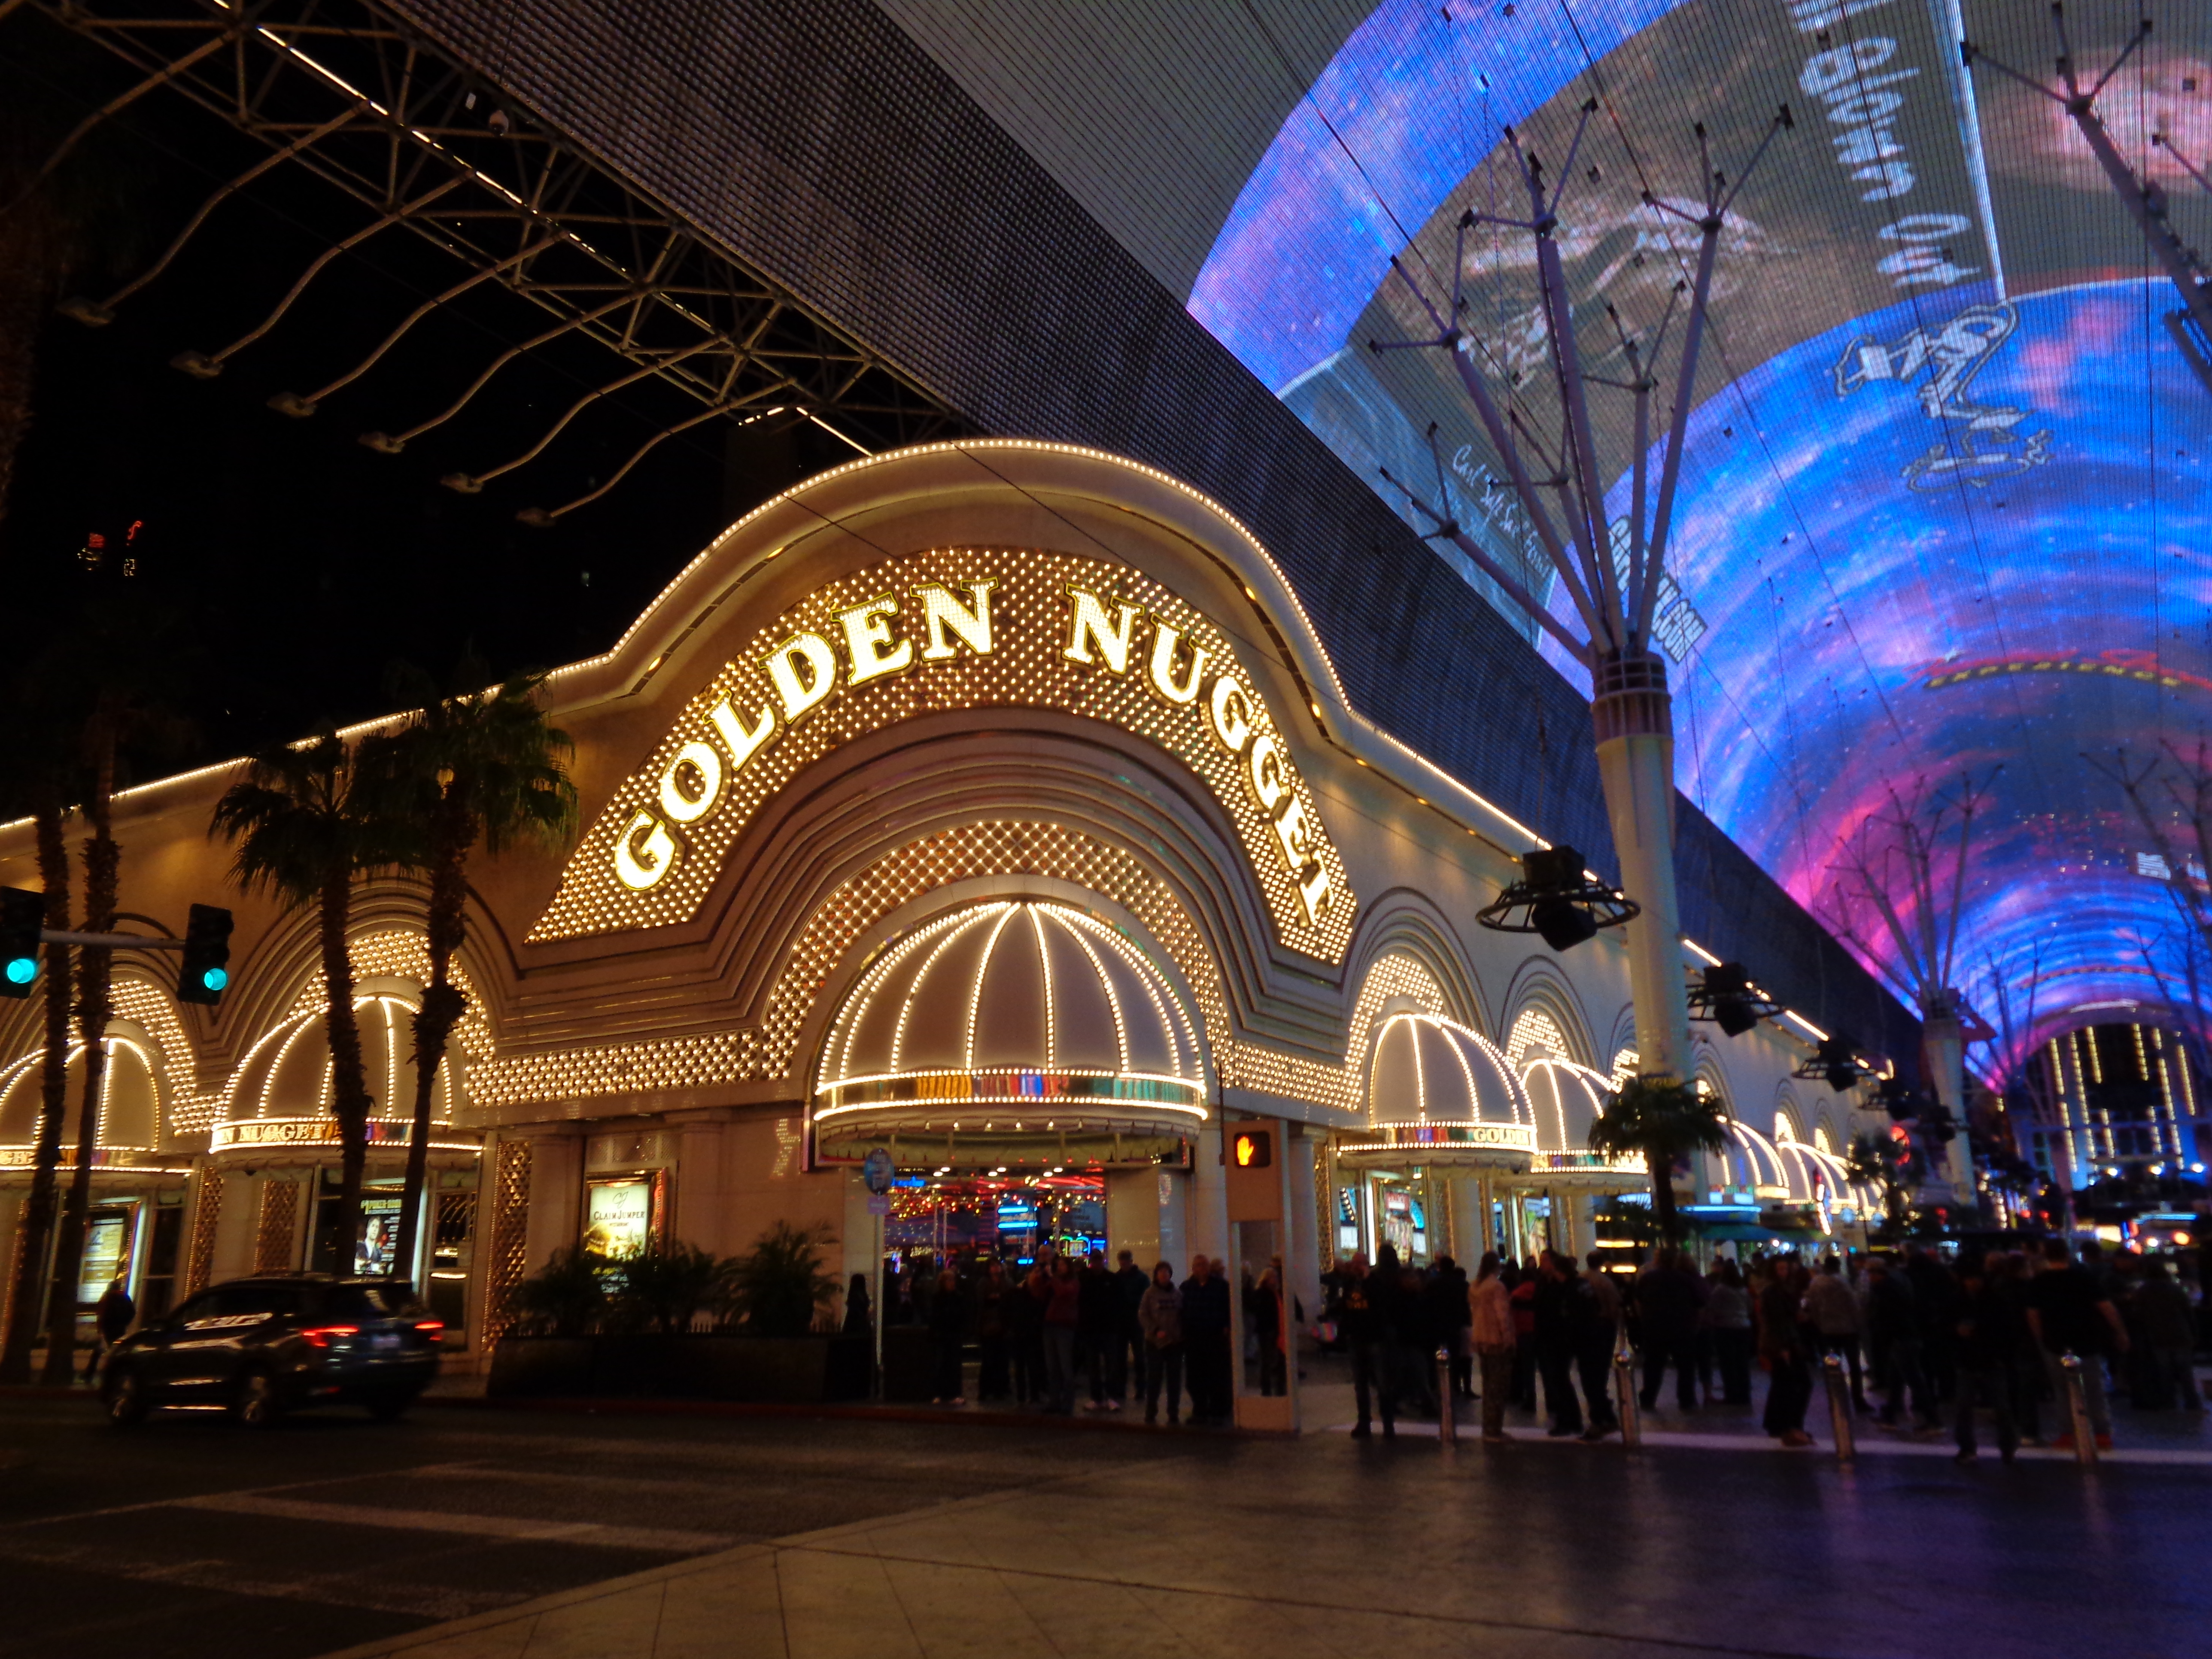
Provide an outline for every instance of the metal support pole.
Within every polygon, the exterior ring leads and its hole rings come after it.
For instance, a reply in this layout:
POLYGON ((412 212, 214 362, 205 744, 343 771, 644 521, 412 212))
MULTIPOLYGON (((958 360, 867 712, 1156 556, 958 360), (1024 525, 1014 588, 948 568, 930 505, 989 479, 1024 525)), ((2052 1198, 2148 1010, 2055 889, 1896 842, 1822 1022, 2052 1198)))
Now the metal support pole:
POLYGON ((1436 1354, 1438 1383, 1440 1443, 1448 1448, 1456 1446, 1457 1436, 1450 1370, 1450 1355, 1448 1348, 1439 1347, 1436 1354))
POLYGON ((2064 1375, 2076 1462, 2085 1467, 2094 1466, 2099 1456, 2088 1412, 2083 1376, 2083 1359, 2069 1351, 2062 1357, 2061 1365, 2064 1375))
POLYGON ((873 1296, 873 1397, 879 1402, 885 1399, 883 1358, 884 1355, 884 1304, 888 1286, 884 1261, 885 1226, 884 1215, 880 1212, 874 1216, 873 1296))
POLYGON ((1618 1413, 1622 1444, 1633 1449, 1642 1444, 1640 1401, 1635 1383, 1634 1357, 1624 1328, 1618 1340, 1613 1361, 1614 1386, 1619 1397, 1618 1413))
POLYGON ((1851 1464, 1855 1456, 1855 1431, 1844 1358, 1832 1351, 1822 1358, 1822 1369, 1838 1463, 1851 1464))

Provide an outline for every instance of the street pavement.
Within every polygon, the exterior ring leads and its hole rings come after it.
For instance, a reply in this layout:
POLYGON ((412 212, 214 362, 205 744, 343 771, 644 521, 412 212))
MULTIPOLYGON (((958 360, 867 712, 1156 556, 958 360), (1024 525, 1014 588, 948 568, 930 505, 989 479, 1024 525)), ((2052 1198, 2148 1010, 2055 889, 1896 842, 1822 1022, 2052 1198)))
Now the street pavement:
POLYGON ((1510 1445, 1443 1447, 1431 1431, 1383 1443, 1317 1432, 1296 1441, 1164 1433, 1071 1432, 1066 1425, 532 1413, 448 1405, 386 1426, 338 1411, 253 1435, 211 1413, 163 1416, 136 1432, 107 1430, 83 1401, 0 1399, 0 1656, 205 1655, 427 1659, 708 1659, 708 1656, 1144 1655, 1144 1659, 1358 1659, 1474 1654, 1594 1659, 1665 1655, 2201 1659, 2212 1624, 2212 1586, 2202 1569, 2207 1469, 2195 1458, 2080 1468, 2057 1460, 1959 1468, 1937 1456, 1720 1453, 1692 1443, 1586 1446, 1520 1431, 1510 1445))
POLYGON ((161 1413, 131 1431, 108 1428, 89 1399, 0 1398, 0 1656, 216 1655, 295 1659, 754 1541, 1041 1481, 1158 1453, 1132 1437, 1006 1428, 965 1433, 890 1425, 607 1417, 426 1407, 391 1425, 349 1410, 301 1414, 268 1433, 240 1431, 218 1413, 161 1413))

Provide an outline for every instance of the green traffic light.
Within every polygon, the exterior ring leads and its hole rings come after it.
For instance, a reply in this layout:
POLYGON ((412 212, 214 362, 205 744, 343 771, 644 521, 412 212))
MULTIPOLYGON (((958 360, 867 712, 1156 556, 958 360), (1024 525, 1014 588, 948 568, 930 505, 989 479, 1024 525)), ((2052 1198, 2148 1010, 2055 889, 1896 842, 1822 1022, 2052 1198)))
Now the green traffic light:
POLYGON ((40 964, 35 957, 27 956, 12 958, 6 963, 4 973, 9 983, 18 985, 28 985, 37 977, 40 964))
POLYGON ((204 970, 201 976, 203 985, 210 991, 219 993, 227 988, 228 978, 226 969, 215 967, 204 970))

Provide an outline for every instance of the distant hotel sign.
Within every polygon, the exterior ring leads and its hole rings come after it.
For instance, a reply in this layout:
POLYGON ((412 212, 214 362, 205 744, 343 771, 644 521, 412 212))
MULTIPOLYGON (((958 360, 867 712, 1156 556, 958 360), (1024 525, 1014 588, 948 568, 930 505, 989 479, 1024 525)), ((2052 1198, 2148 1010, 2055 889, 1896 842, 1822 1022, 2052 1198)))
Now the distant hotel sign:
POLYGON ((1193 767, 1233 819, 1285 944, 1310 957, 1340 962, 1349 940, 1354 902, 1341 861, 1279 728, 1224 637, 1205 617, 1159 584, 1129 568, 1048 551, 932 551, 885 562, 820 589, 759 632, 690 703, 645 766, 620 788, 566 870, 560 891, 529 937, 542 940, 678 923, 693 916, 732 845, 761 806, 802 769, 853 738, 926 713, 1012 705, 1047 708, 1108 721, 1158 743, 1193 767))

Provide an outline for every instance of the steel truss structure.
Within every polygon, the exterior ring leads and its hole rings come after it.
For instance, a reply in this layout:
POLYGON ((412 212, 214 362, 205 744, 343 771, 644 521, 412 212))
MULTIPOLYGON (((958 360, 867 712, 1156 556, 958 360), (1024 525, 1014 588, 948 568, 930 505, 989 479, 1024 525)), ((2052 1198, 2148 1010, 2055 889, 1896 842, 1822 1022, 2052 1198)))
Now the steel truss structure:
POLYGON ((596 343, 621 360, 621 370, 581 396, 520 453, 442 480, 464 494, 531 463, 598 400, 646 380, 675 387, 699 406, 696 414, 663 426, 591 494, 553 508, 525 508, 523 521, 545 525, 614 488, 649 450, 674 434, 710 421, 810 420, 863 454, 965 429, 947 407, 809 308, 526 113, 511 109, 488 80, 447 58, 366 0, 0 0, 0 15, 33 7, 124 59, 140 78, 85 118, 45 163, 50 173, 90 130, 158 88, 170 88, 267 148, 269 154, 216 190, 184 223, 159 257, 112 295, 69 298, 63 312, 96 326, 166 270, 226 200, 263 174, 292 162, 353 198, 369 216, 358 228, 319 252, 260 323, 219 349, 181 352, 173 366, 206 378, 276 326, 319 273, 344 252, 388 230, 404 228, 442 250, 463 269, 454 283, 401 318, 368 357, 321 386, 280 392, 268 401, 280 413, 302 419, 370 370, 428 314, 477 288, 496 283, 545 313, 546 327, 497 354, 453 401, 398 432, 364 432, 362 442, 388 454, 461 415, 478 392, 517 357, 570 335, 596 343))

